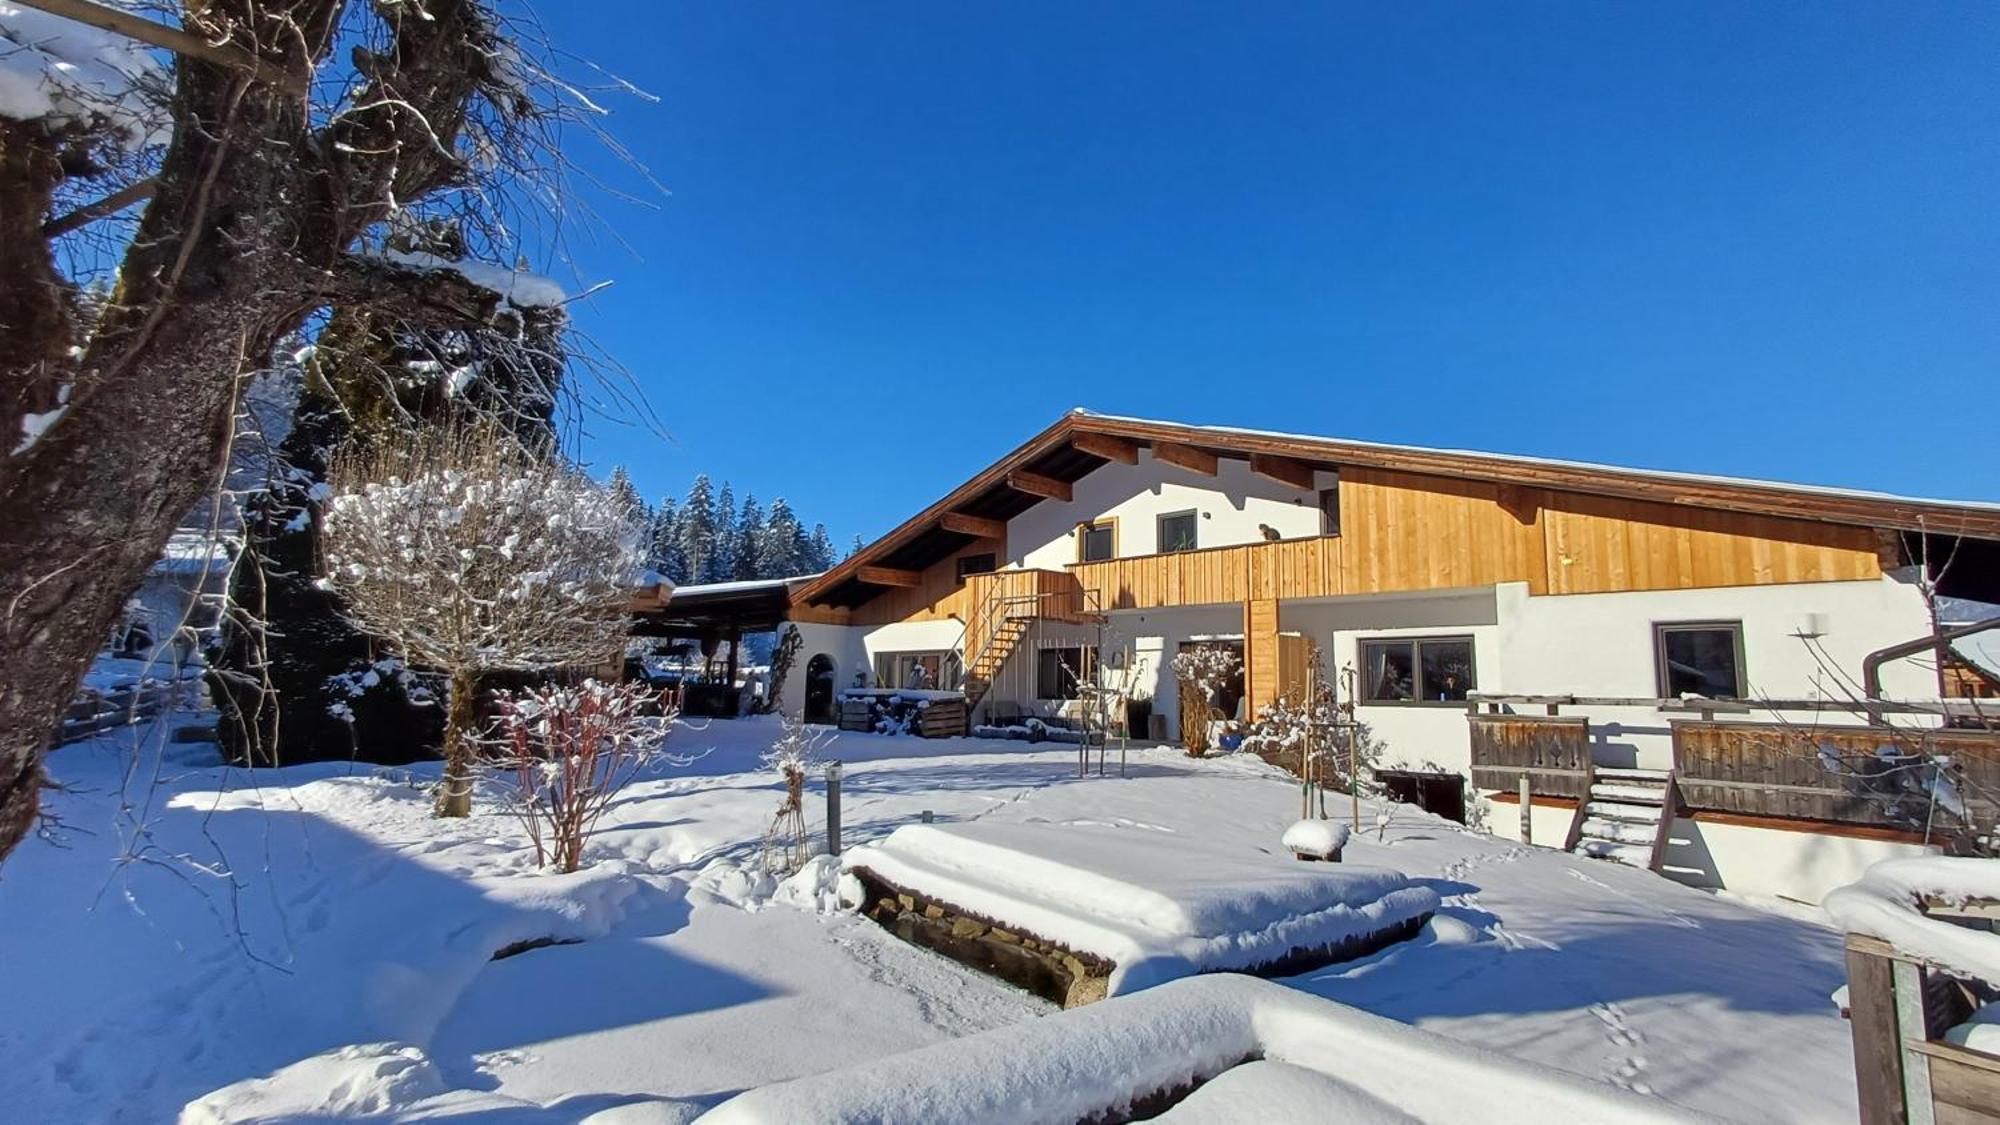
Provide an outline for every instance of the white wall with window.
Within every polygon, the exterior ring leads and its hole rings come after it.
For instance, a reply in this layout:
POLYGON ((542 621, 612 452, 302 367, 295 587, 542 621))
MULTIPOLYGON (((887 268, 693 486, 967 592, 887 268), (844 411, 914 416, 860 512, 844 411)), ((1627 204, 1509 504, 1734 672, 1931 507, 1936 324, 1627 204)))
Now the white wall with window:
POLYGON ((1009 522, 1006 564, 1034 568, 1059 569, 1082 560, 1085 541, 1078 528, 1086 524, 1101 530, 1088 541, 1093 550, 1114 549, 1116 557, 1143 556, 1181 548, 1191 536, 1197 549, 1262 542, 1266 526, 1282 538, 1303 538, 1322 534, 1321 489, 1337 485, 1337 474, 1317 472, 1314 489, 1302 490, 1253 474, 1244 460, 1222 459, 1213 478, 1154 460, 1149 450, 1141 450, 1137 466, 1109 463, 1074 483, 1072 502, 1046 500, 1009 522))

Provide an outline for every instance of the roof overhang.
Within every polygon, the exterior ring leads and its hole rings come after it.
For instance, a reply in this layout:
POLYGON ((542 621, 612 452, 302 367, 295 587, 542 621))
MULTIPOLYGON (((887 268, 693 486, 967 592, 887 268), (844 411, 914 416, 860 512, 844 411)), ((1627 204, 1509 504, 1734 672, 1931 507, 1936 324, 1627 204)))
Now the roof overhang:
POLYGON ((1972 539, 2000 540, 2000 504, 1938 501, 1830 488, 1588 464, 1511 455, 1435 449, 1108 416, 1077 410, 1069 413, 924 510, 793 593, 799 603, 844 607, 860 605, 903 581, 899 577, 939 562, 1046 499, 1066 499, 1070 485, 1112 461, 1136 463, 1138 449, 1196 472, 1212 472, 1219 458, 1246 460, 1254 472, 1299 487, 1309 487, 1311 470, 1356 466, 1558 490, 1691 507, 1972 539))

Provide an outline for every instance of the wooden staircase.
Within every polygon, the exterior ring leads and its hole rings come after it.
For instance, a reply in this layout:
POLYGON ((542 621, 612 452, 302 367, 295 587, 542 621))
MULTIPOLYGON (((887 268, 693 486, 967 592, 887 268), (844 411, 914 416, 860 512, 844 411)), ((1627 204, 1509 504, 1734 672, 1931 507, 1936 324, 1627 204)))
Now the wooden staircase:
POLYGON ((1038 621, 1103 626, 1108 619, 1097 606, 1097 591, 1086 589, 1068 572, 1033 569, 1014 569, 969 576, 970 601, 979 608, 968 616, 960 646, 965 662, 961 685, 970 715, 991 691, 995 680, 1038 621))
POLYGON ((1609 860, 1658 872, 1671 826, 1680 801, 1676 780, 1672 771, 1595 767, 1591 772, 1587 798, 1580 804, 1568 847, 1576 855, 1609 860))

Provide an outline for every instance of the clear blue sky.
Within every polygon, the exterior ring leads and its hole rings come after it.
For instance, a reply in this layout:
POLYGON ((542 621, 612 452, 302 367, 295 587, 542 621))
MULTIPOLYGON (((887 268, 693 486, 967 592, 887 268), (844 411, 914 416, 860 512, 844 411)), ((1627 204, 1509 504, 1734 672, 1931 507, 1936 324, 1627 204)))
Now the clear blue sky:
POLYGON ((1990 431, 2000 386, 2000 4, 1645 4, 1384 5, 563 3, 541 11, 556 42, 659 96, 658 105, 614 97, 610 127, 671 193, 643 208, 598 200, 609 236, 579 247, 575 271, 616 285, 577 310, 584 329, 635 373, 676 441, 596 419, 584 450, 598 472, 624 462, 651 499, 706 471, 827 522, 838 540, 885 531, 1074 405, 1137 415, 1981 499, 2000 499, 2000 445, 1990 431))

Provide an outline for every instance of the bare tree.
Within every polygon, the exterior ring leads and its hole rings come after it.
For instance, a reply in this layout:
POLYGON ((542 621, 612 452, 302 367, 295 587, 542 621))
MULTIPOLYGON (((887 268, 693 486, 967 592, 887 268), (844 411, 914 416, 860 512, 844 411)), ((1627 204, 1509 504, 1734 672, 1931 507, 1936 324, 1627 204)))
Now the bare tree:
POLYGON ((449 312, 455 321, 480 323, 507 297, 507 280, 388 250, 388 222, 399 215, 451 214, 486 259, 514 260, 523 224, 556 210, 556 129, 594 109, 540 67, 533 43, 488 0, 223 0, 150 6, 170 19, 149 21, 136 8, 49 3, 10 7, 0 32, 10 69, 39 64, 42 99, 11 99, 0 121, 0 858, 30 830, 38 807, 44 742, 122 606, 181 518, 218 480, 244 378, 266 365, 275 344, 327 307, 449 312), (134 46, 128 67, 104 63, 105 26, 134 46), (40 7, 87 12, 92 26, 60 20, 57 36, 40 7), (137 222, 116 217, 145 200, 137 222), (100 302, 85 299, 93 284, 109 291, 100 302))
POLYGON ((467 816, 477 749, 477 694, 481 675, 499 670, 530 671, 597 666, 621 657, 632 592, 644 563, 640 529, 613 492, 568 467, 543 461, 491 425, 416 434, 406 444, 377 446, 337 458, 330 473, 331 498, 323 539, 328 582, 361 628, 393 645, 409 662, 445 673, 449 679, 444 778, 436 801, 439 816, 467 816))

